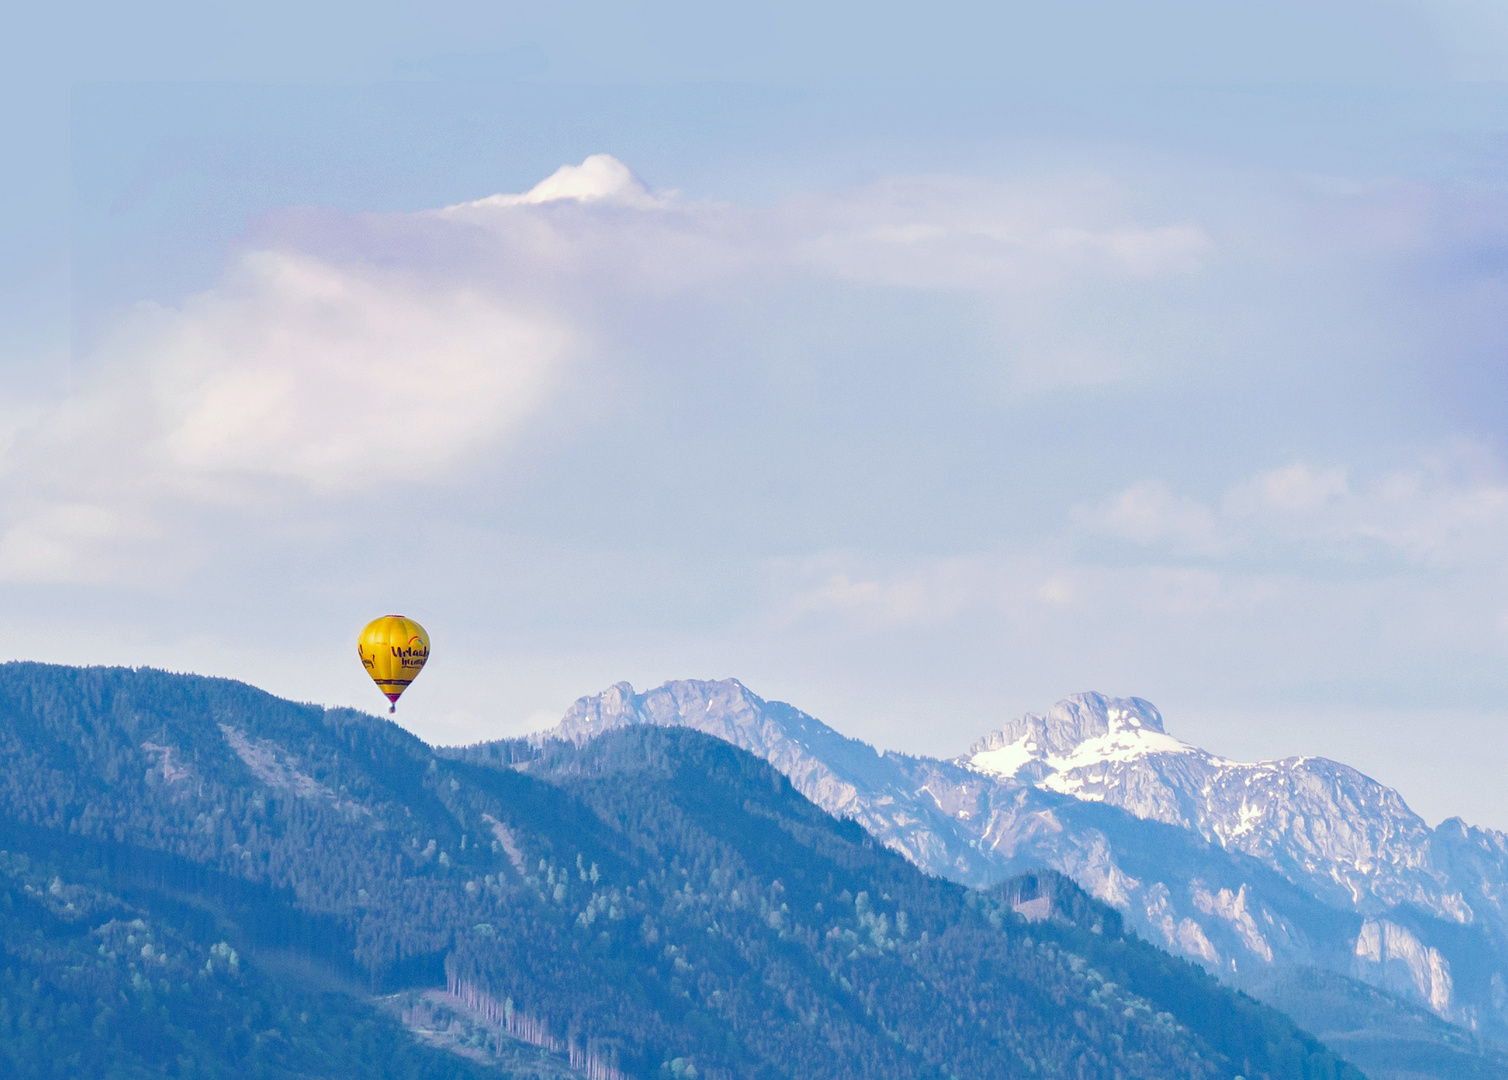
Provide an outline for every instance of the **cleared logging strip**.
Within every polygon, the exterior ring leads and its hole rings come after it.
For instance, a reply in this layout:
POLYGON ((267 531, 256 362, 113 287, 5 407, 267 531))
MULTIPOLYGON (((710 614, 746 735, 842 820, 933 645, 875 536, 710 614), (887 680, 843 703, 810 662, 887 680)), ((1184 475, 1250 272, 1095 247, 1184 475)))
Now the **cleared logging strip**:
POLYGON ((627 1076, 592 1050, 578 1045, 574 1037, 564 1042, 550 1032, 543 1022, 514 1008, 511 997, 501 1002, 469 980, 460 978, 448 962, 446 966, 447 991, 474 1012, 511 1037, 552 1052, 567 1054, 571 1067, 584 1073, 588 1080, 630 1080, 627 1076))

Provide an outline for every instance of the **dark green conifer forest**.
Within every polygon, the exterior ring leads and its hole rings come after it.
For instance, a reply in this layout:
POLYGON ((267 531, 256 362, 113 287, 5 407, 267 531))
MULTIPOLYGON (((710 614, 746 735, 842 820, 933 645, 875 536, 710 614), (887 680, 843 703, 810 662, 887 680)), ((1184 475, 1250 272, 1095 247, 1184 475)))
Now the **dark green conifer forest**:
POLYGON ((536 1057, 583 1076, 816 1080, 1013 1077, 1358 1080, 1360 1074, 1285 1018, 1127 933, 1115 913, 1047 871, 981 893, 923 874, 860 830, 819 810, 762 760, 696 732, 638 727, 577 746, 507 742, 439 752, 384 718, 281 701, 241 683, 151 671, 6 664, 0 672, 0 1073, 22 1077, 497 1077, 536 1057), (423 995, 471 1017, 463 1037, 416 1038, 413 1004, 423 995), (1048 896, 1053 917, 1030 923, 1012 908, 1048 896))

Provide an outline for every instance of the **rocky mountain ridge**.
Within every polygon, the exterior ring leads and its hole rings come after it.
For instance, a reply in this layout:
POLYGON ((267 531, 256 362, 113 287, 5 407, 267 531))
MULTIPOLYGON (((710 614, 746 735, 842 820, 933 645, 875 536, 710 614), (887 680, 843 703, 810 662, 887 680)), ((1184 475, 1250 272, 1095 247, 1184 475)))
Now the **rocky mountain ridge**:
POLYGON ((1363 980, 1473 1030, 1508 1039, 1508 836, 1452 819, 1431 830, 1396 792, 1338 761, 1301 757, 1250 764, 1229 761, 1174 738, 1151 702, 1090 693, 1071 696, 1043 714, 1028 714, 986 735, 958 759, 948 761, 877 751, 787 704, 764 701, 734 679, 676 682, 638 694, 626 682, 575 703, 559 725, 535 738, 580 742, 602 731, 640 724, 691 727, 727 740, 772 762, 806 796, 833 814, 850 817, 928 872, 981 887, 1036 865, 1064 872, 1119 910, 1142 935, 1231 979, 1269 965, 1313 965, 1363 980))
MULTIPOLYGON (((1481 874, 1452 874, 1434 860, 1435 834, 1396 792, 1346 765, 1325 758, 1303 757, 1243 764, 1218 757, 1168 735, 1156 707, 1140 699, 1112 699, 1092 692, 1064 700, 1043 716, 1032 714, 979 740, 957 763, 1001 779, 1020 779, 1085 800, 1103 801, 1141 817, 1190 829, 1226 849, 1246 852, 1314 890, 1322 899, 1376 914, 1402 903, 1416 904, 1443 918, 1462 923, 1504 919, 1501 896, 1481 874)), ((1504 834, 1472 829, 1453 819, 1444 841, 1447 845, 1463 831, 1501 851, 1504 834)), ((1508 874, 1508 863, 1501 863, 1487 875, 1502 882, 1508 874)))

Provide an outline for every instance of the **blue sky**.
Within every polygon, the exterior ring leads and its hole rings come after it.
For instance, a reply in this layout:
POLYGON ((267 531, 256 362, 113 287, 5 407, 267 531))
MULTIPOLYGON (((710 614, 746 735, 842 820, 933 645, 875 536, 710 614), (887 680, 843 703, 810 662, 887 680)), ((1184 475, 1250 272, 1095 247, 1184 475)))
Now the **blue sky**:
POLYGON ((6 173, 0 312, 0 650, 15 658, 132 663, 237 676, 298 699, 376 706, 350 653, 353 630, 372 615, 401 609, 430 627, 436 657, 404 701, 402 719, 428 738, 459 741, 532 730, 611 682, 733 676, 882 746, 950 755, 1004 719, 1084 688, 1153 699, 1175 733, 1236 758, 1334 755, 1398 787, 1421 813, 1508 827, 1499 781, 1508 765, 1508 173, 1508 18, 1493 4, 1085 4, 942 7, 401 7, 77 9, 10 42, 5 138, 23 167, 6 173))

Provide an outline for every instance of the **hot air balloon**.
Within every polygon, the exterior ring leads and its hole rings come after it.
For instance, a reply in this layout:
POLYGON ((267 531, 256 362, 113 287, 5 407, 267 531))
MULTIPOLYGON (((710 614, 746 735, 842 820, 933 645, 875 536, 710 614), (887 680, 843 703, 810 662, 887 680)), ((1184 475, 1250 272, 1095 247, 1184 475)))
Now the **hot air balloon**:
POLYGON ((358 640, 358 651, 366 671, 391 702, 390 712, 396 712, 396 701, 424 667, 429 653, 429 639, 427 633, 416 621, 400 615, 388 615, 372 621, 362 631, 358 640))

